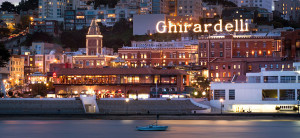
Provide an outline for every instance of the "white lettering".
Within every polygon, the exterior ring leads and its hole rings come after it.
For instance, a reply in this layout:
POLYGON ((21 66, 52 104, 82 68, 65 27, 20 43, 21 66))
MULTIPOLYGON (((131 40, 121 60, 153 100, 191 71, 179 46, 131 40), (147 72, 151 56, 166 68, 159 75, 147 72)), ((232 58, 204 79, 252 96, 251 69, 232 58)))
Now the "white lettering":
POLYGON ((199 24, 194 24, 194 29, 193 30, 195 33, 202 32, 201 25, 199 24))
POLYGON ((222 25, 222 20, 220 19, 218 24, 215 24, 214 29, 216 32, 223 32, 223 25, 222 27, 223 23, 222 25), (219 28, 220 29, 217 28, 218 26, 219 28))
POLYGON ((165 33, 166 32, 166 28, 165 23, 164 21, 159 21, 156 26, 156 31, 159 33, 165 33), (164 29, 160 30, 160 26, 161 22, 163 24, 162 27, 164 29))
POLYGON ((169 20, 167 25, 167 23, 163 21, 159 21, 156 25, 156 31, 159 33, 178 33, 176 32, 183 33, 188 33, 189 30, 191 30, 196 33, 204 32, 207 33, 211 30, 214 29, 215 32, 224 32, 222 31, 230 32, 234 31, 236 32, 240 32, 249 31, 249 24, 248 20, 239 19, 241 20, 236 19, 231 23, 223 24, 223 20, 221 18, 218 23, 214 24, 214 25, 210 23, 208 24, 194 24, 194 25, 186 23, 182 24, 183 23, 173 23, 170 21, 169 20), (211 29, 208 27, 210 27, 214 27, 211 29), (226 26, 223 28, 224 24, 226 26))
POLYGON ((225 25, 225 30, 228 32, 232 32, 233 30, 233 24, 229 23, 225 25))
POLYGON ((174 30, 173 32, 176 33, 177 33, 177 29, 176 24, 173 24, 170 20, 168 23, 169 28, 168 33, 172 33, 172 28, 173 26, 174 30))
POLYGON ((193 26, 190 24, 184 24, 184 32, 188 32, 188 29, 186 28, 193 26))
POLYGON ((235 29, 236 27, 235 31, 238 32, 239 31, 238 26, 238 20, 235 20, 235 29))
POLYGON ((204 31, 204 32, 208 32, 208 27, 213 25, 211 24, 204 24, 205 27, 203 28, 205 28, 204 31))

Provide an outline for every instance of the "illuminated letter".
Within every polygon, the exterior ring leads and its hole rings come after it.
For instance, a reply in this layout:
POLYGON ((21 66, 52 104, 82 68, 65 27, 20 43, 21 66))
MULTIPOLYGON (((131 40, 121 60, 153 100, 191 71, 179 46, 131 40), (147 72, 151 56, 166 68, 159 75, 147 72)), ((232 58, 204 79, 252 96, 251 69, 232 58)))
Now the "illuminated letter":
POLYGON ((249 27, 247 21, 248 23, 248 18, 245 23, 246 28, 245 31, 249 31, 249 27))
POLYGON ((156 26, 156 31, 159 33, 165 33, 166 32, 166 28, 165 23, 164 21, 159 21, 156 26), (165 25, 162 25, 163 29, 162 31, 158 28, 160 28, 160 23, 163 23, 165 25))
POLYGON ((243 32, 244 30, 243 23, 243 19, 240 19, 241 26, 241 30, 239 31, 243 32))
POLYGON ((238 20, 236 18, 235 23, 235 29, 236 27, 235 31, 238 32, 239 31, 238 28, 238 20))
POLYGON ((199 24, 194 24, 194 29, 193 30, 195 33, 202 32, 201 25, 199 24))
POLYGON ((203 28, 205 28, 204 31, 204 32, 208 32, 208 27, 213 25, 211 24, 204 24, 205 27, 203 28))
POLYGON ((173 25, 171 21, 170 20, 168 25, 169 27, 168 33, 172 33, 172 27, 174 27, 174 33, 178 33, 177 32, 176 24, 173 25))
POLYGON ((188 32, 187 28, 193 26, 190 24, 186 24, 185 22, 184 27, 184 31, 185 33, 188 32))
POLYGON ((177 24, 179 27, 179 33, 183 33, 183 31, 182 24, 177 24))
POLYGON ((229 32, 233 31, 233 24, 229 23, 225 25, 225 29, 228 33, 229 32))
POLYGON ((222 32, 223 30, 222 26, 223 28, 222 24, 222 20, 220 19, 218 24, 215 24, 214 26, 214 30, 217 32, 222 32), (219 29, 216 28, 219 26, 219 29))

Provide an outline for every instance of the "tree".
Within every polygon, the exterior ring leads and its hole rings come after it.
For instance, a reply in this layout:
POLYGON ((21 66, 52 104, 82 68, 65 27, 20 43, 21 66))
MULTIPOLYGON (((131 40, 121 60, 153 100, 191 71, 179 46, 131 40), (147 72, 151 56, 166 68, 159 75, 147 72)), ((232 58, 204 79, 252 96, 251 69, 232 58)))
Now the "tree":
POLYGON ((20 20, 21 24, 21 28, 18 29, 22 29, 22 30, 27 28, 29 26, 30 20, 30 16, 26 15, 24 16, 22 16, 20 20))
POLYGON ((85 28, 81 30, 66 31, 62 32, 60 39, 62 44, 63 44, 65 48, 71 48, 73 50, 77 50, 79 48, 84 48, 86 45, 86 41, 85 37, 86 39, 87 28, 85 28))
POLYGON ((15 12, 16 10, 15 6, 11 3, 7 1, 6 1, 2 3, 1 8, 0 10, 3 11, 11 12, 15 12))
POLYGON ((0 38, 4 37, 8 37, 10 33, 10 30, 7 28, 0 28, 0 38))
POLYGON ((0 59, 0 67, 5 67, 9 61, 10 60, 10 56, 11 56, 9 52, 5 47, 4 44, 0 43, 0 56, 1 54, 0 59))
POLYGON ((208 94, 208 92, 210 81, 208 79, 203 76, 195 76, 194 78, 195 82, 194 82, 190 85, 195 88, 197 88, 195 89, 199 92, 197 96, 195 97, 201 97, 202 93, 202 92, 206 92, 206 94, 202 96, 206 97, 210 96, 208 94))
POLYGON ((45 42, 52 43, 54 41, 54 37, 53 36, 48 34, 49 33, 41 32, 35 32, 31 35, 32 34, 28 34, 24 43, 21 43, 26 46, 30 46, 33 44, 31 43, 37 41, 41 42, 45 42))
POLYGON ((47 85, 43 83, 35 83, 37 84, 32 84, 32 91, 31 92, 34 97, 38 95, 45 97, 47 94, 47 85))
POLYGON ((21 0, 21 1, 17 7, 16 8, 17 12, 20 13, 20 11, 27 11, 31 9, 32 10, 36 9, 38 8, 38 4, 39 0, 29 0, 23 1, 25 0, 21 0))

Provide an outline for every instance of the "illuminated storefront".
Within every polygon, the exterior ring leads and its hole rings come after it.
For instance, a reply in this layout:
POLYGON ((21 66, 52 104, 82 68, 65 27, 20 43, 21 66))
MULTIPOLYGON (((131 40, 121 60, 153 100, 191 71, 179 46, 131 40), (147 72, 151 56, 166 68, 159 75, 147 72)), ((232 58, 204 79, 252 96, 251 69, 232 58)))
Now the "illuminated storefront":
POLYGON ((188 75, 185 71, 173 69, 164 69, 142 68, 76 68, 74 69, 62 69, 56 73, 56 77, 53 78, 55 90, 58 97, 73 97, 77 95, 97 95, 98 98, 123 98, 125 97, 134 98, 138 97, 144 99, 150 97, 150 91, 156 90, 156 83, 159 92, 171 93, 176 91, 176 94, 180 94, 184 89, 185 86, 189 84, 188 75))

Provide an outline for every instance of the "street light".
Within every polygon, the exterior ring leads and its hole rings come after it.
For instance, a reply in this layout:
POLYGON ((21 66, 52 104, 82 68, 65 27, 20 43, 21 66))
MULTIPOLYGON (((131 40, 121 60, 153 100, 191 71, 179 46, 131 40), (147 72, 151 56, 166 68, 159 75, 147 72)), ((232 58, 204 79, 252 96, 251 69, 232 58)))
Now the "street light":
POLYGON ((220 99, 221 109, 221 115, 222 113, 223 101, 223 99, 220 99))
POLYGON ((125 99, 126 105, 126 114, 128 114, 128 108, 129 98, 127 98, 125 99))
POLYGON ((206 92, 204 90, 202 93, 202 96, 205 96, 206 94, 206 92))
POLYGON ((298 116, 299 114, 299 99, 297 100, 298 102, 298 116))
POLYGON ((194 92, 194 95, 197 96, 198 94, 198 92, 194 92))

